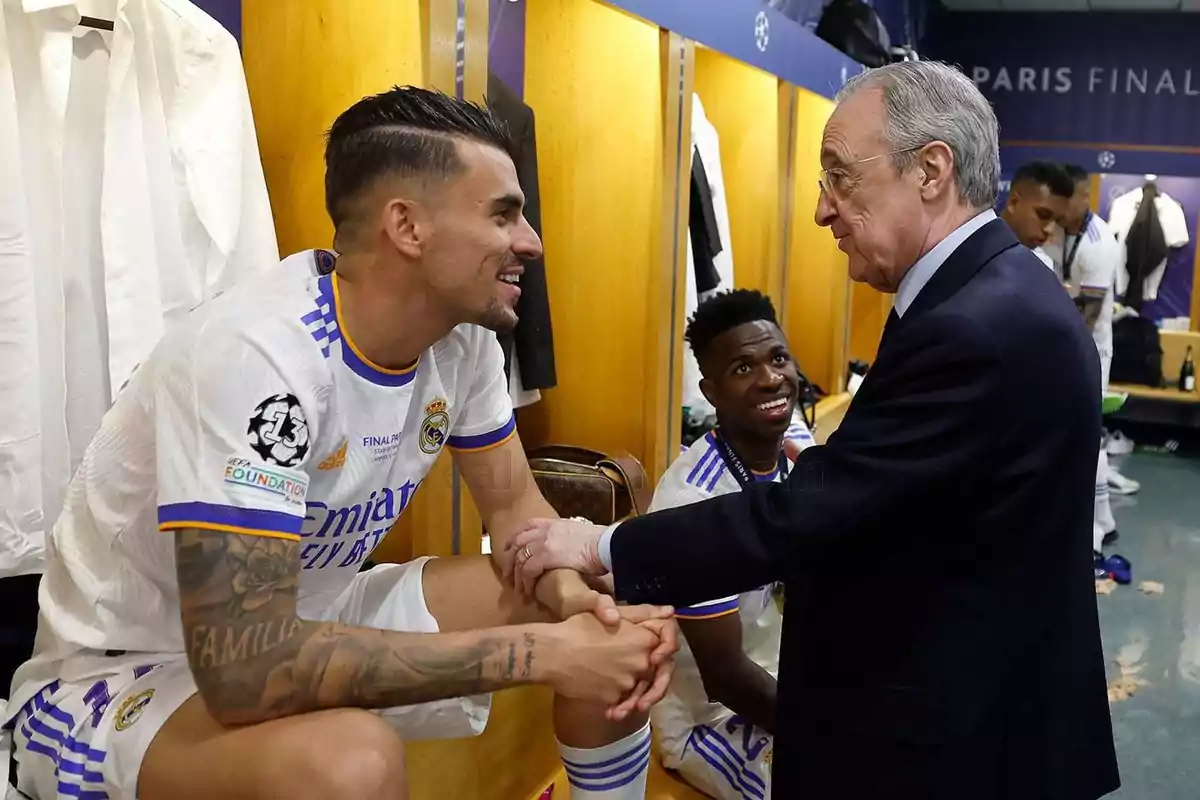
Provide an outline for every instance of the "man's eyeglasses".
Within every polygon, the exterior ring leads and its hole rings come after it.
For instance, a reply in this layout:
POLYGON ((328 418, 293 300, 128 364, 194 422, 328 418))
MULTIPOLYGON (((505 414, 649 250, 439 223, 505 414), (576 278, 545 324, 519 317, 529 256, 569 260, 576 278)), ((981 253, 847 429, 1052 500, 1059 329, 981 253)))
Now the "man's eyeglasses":
POLYGON ((818 182, 820 189, 828 198, 843 197, 847 181, 852 176, 847 168, 853 167, 887 157, 922 149, 926 145, 920 145, 896 150, 861 159, 847 164, 820 170, 818 182))

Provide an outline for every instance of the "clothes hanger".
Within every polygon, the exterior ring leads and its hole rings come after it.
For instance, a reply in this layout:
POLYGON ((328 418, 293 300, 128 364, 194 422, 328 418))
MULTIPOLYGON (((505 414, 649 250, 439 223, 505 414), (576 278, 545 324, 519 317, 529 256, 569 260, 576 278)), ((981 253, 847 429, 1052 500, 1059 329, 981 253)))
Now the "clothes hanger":
POLYGON ((1158 188, 1156 182, 1158 176, 1154 174, 1145 174, 1144 179, 1145 181, 1142 188, 1143 192, 1143 196, 1157 197, 1160 193, 1158 188))
POLYGON ((110 31, 114 30, 114 21, 87 16, 81 16, 78 26, 110 31))

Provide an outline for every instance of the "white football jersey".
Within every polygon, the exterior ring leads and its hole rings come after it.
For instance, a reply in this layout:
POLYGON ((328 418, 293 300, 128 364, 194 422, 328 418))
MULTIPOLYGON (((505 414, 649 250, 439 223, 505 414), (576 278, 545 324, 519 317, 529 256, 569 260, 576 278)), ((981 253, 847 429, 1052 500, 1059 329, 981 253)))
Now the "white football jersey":
MULTIPOLYGON (((782 615, 774 599, 774 585, 767 585, 738 595, 717 598, 675 611, 679 618, 693 620, 738 614, 742 625, 744 651, 757 665, 777 676, 782 615)), ((656 487, 650 511, 682 506, 739 490, 741 486, 726 464, 710 432, 696 441, 669 466, 656 487)), ((727 713, 722 705, 709 701, 697 664, 685 639, 681 639, 674 676, 668 693, 651 711, 654 727, 664 741, 684 740, 693 726, 713 723, 727 713)), ((812 434, 800 418, 796 417, 785 435, 805 449, 815 443, 812 434)), ((756 480, 777 481, 780 477, 778 469, 768 474, 755 473, 756 480)))
POLYGON ((1122 249, 1109 225, 1095 213, 1089 213, 1082 232, 1078 236, 1062 234, 1045 247, 1062 273, 1064 266, 1065 254, 1075 250, 1071 265, 1071 280, 1079 289, 1104 290, 1105 294, 1101 311, 1093 331, 1093 337, 1101 356, 1112 357, 1112 324, 1114 308, 1114 296, 1118 273, 1124 261, 1122 249))
POLYGON ((184 652, 172 532, 186 527, 300 541, 299 615, 314 618, 340 595, 407 506, 444 446, 482 450, 512 438, 516 425, 495 333, 474 325, 460 325, 403 370, 385 369, 370 362, 346 335, 341 322, 334 254, 322 250, 301 252, 193 310, 136 371, 106 417, 68 491, 65 508, 48 541, 47 567, 40 591, 41 614, 35 658, 18 671, 11 708, 18 709, 40 685, 54 678, 72 680, 107 669, 105 650, 175 655, 184 652))

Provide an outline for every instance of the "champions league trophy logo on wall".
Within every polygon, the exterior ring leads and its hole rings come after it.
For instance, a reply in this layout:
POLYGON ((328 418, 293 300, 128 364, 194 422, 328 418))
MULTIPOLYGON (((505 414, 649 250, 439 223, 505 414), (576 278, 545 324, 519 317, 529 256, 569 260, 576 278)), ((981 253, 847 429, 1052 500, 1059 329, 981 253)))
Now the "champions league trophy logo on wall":
POLYGON ((760 51, 765 52, 768 46, 770 38, 770 21, 765 12, 759 11, 755 18, 754 31, 756 46, 760 51))

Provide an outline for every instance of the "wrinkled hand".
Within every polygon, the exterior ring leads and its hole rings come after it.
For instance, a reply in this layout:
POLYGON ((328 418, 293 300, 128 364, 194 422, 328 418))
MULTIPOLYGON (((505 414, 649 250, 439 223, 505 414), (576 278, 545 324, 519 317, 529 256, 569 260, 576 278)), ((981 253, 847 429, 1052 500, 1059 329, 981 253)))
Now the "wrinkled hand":
POLYGON ((590 523, 563 519, 534 519, 527 522, 524 529, 508 541, 500 565, 505 578, 511 578, 516 588, 527 596, 533 594, 538 580, 546 570, 564 568, 591 575, 602 575, 607 572, 600 560, 598 546, 604 528, 590 523))
MULTIPOLYGON (((614 626, 606 626, 590 614, 580 614, 554 626, 555 645, 546 679, 558 694, 568 697, 604 702, 607 706, 606 715, 610 720, 622 720, 635 711, 646 711, 666 694, 675 666, 669 657, 656 665, 654 660, 661 650, 677 648, 675 623, 672 619, 650 618, 638 624, 625 620, 614 626)), ((633 612, 635 616, 655 612, 644 611, 633 612)))

